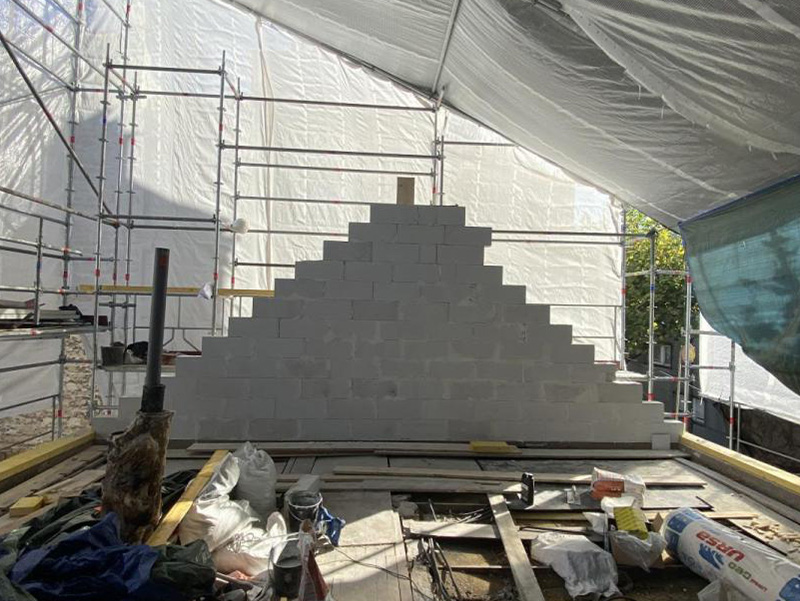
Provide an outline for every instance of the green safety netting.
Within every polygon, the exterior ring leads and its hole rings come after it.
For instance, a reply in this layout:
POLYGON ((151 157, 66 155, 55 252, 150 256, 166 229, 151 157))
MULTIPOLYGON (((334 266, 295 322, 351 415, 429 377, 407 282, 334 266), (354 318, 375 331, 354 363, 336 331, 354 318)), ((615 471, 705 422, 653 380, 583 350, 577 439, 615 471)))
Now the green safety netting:
POLYGON ((749 356, 795 392, 800 393, 800 175, 791 179, 684 222, 680 224, 697 298, 704 315, 713 328, 736 341, 749 356))

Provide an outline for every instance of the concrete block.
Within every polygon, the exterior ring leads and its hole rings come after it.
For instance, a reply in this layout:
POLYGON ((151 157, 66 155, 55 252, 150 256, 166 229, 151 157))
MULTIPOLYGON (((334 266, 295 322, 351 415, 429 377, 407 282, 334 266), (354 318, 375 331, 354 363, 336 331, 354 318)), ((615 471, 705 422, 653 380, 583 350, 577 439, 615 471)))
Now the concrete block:
POLYGON ((469 304, 465 303, 459 304, 451 304, 450 311, 450 321, 454 322, 475 323, 487 323, 494 322, 498 320, 500 308, 497 304, 489 302, 478 302, 480 303, 469 304))
POLYGON ((529 383, 517 383, 495 382, 495 396, 498 400, 528 403, 542 399, 541 389, 541 385, 529 383))
POLYGON ((535 403, 522 403, 519 405, 521 414, 521 419, 526 420, 535 420, 545 424, 566 422, 569 418, 570 405, 562 403, 551 403, 537 402, 535 403))
POLYGON ((590 365, 594 363, 594 346, 586 344, 562 344, 552 345, 551 356, 554 363, 586 364, 590 365))
POLYGON ((429 372, 431 377, 445 380, 454 379, 471 379, 476 377, 476 362, 471 361, 445 360, 440 361, 431 361, 429 364, 429 372))
POLYGON ((598 391, 598 399, 600 403, 618 403, 637 404, 643 402, 644 388, 640 382, 608 382, 595 384, 598 391))
POLYGON ((176 376, 187 382, 192 381, 198 377, 202 376, 206 371, 210 365, 224 363, 219 361, 211 361, 208 356, 177 356, 175 363, 176 376))
POLYGON ((212 419, 202 418, 198 420, 198 437, 203 440, 232 441, 243 440, 247 432, 248 420, 244 419, 212 419))
POLYGON ((458 264, 481 265, 484 261, 484 247, 480 246, 450 245, 437 245, 437 263, 442 264, 458 264))
POLYGON ((301 380, 294 378, 265 378, 252 380, 251 385, 250 397, 255 400, 264 399, 275 399, 278 404, 290 402, 294 401, 300 398, 301 390, 301 380))
POLYGON ((414 300, 419 298, 420 287, 418 283, 393 283, 375 283, 374 288, 374 296, 375 300, 384 300, 388 301, 401 300, 414 300))
POLYGON ((337 377, 359 379, 374 379, 381 377, 381 370, 379 366, 379 360, 371 358, 365 359, 355 359, 335 358, 331 360, 331 373, 336 374, 337 377))
POLYGON ((403 422, 410 420, 422 419, 423 407, 423 401, 419 400, 397 399, 377 399, 376 403, 378 419, 384 419, 399 420, 403 422))
POLYGON ((435 264, 395 264, 392 270, 392 280, 395 282, 421 282, 432 283, 438 281, 440 276, 439 266, 435 264))
POLYGON ((298 357, 304 352, 305 342, 302 338, 286 338, 282 337, 275 339, 265 339, 256 341, 255 346, 247 356, 254 354, 259 357, 298 357))
POLYGON ((414 244, 380 243, 376 242, 373 246, 373 260, 377 263, 383 262, 394 263, 419 263, 419 253, 420 245, 414 244))
POLYGON ((227 399, 248 398, 250 395, 250 378, 222 378, 202 377, 197 380, 197 393, 199 398, 220 401, 227 399))
POLYGON ((329 340, 316 338, 314 339, 307 339, 306 344, 305 355, 312 357, 335 358, 352 358, 354 354, 355 343, 351 340, 346 340, 335 338, 329 340))
POLYGON ((396 241, 400 243, 423 244, 443 244, 445 237, 445 229, 443 226, 427 225, 419 225, 399 224, 396 241))
POLYGON ((326 291, 326 297, 333 299, 368 300, 373 298, 373 283, 369 281, 332 280, 327 282, 326 291))
POLYGON ((402 342, 403 356, 407 359, 425 360, 428 359, 439 359, 446 358, 449 353, 449 345, 447 341, 421 340, 407 340, 402 342))
MULTIPOLYGON (((261 319, 280 318, 292 318, 301 316, 304 308, 304 300, 290 300, 282 298, 253 298, 253 304, 252 317, 261 319)), ((321 289, 320 297, 324 292, 324 285, 321 289)), ((323 284, 320 282, 313 282, 316 284, 323 284)))
POLYGON ((299 431, 298 420, 288 419, 263 418, 257 417, 248 420, 247 437, 248 440, 272 440, 283 441, 296 439, 299 431))
POLYGON ((520 403, 511 401, 493 401, 491 402, 476 402, 474 410, 474 419, 481 421, 510 420, 517 420, 521 418, 522 413, 520 403))
POLYGON ((373 420, 377 418, 377 401, 374 399, 332 399, 328 402, 329 410, 329 416, 334 419, 361 420, 373 420))
POLYGON ((396 340, 400 337, 400 324, 396 321, 381 321, 376 323, 378 327, 379 338, 387 341, 396 340))
POLYGON ((396 422, 389 420, 381 420, 359 419, 350 421, 351 431, 353 440, 397 440, 396 427, 396 422))
POLYGON ((467 419, 452 419, 447 421, 448 427, 448 432, 447 439, 454 441, 461 441, 465 442, 473 440, 485 440, 491 437, 491 422, 487 421, 484 422, 474 421, 467 419))
POLYGON ((295 272, 295 276, 299 279, 326 280, 342 279, 344 275, 344 263, 341 261, 300 261, 296 263, 295 272))
POLYGON ((556 402, 577 403, 585 405, 598 402, 598 393, 595 385, 548 382, 542 383, 544 399, 549 402, 556 402))
POLYGON ((569 366, 569 380, 573 382, 590 383, 610 383, 614 381, 616 370, 616 365, 604 364, 577 364, 569 366))
POLYGON ((511 304, 503 307, 502 314, 503 321, 511 323, 523 323, 540 325, 549 324, 550 316, 550 306, 539 304, 511 304))
POLYGON ((492 361, 476 361, 477 377, 482 379, 503 381, 508 382, 523 382, 523 364, 519 363, 492 361))
POLYGON ((428 206, 426 207, 419 207, 420 223, 435 223, 441 225, 463 225, 465 222, 465 208, 458 206, 428 206))
POLYGON ((331 330, 333 337, 344 339, 367 340, 375 340, 377 336, 379 322, 362 320, 358 321, 351 319, 329 319, 327 322, 331 330))
POLYGON ((550 347, 542 344, 541 342, 535 342, 530 340, 526 340, 521 342, 508 342, 500 344, 499 357, 502 360, 515 360, 524 359, 530 361, 549 361, 550 357, 550 347))
POLYGON ((322 335, 328 328, 326 322, 320 319, 314 319, 306 317, 295 319, 280 319, 280 337, 289 339, 292 338, 313 339, 322 335))
POLYGON ((451 381, 448 386, 450 391, 449 398, 456 399, 460 399, 475 400, 483 402, 491 402, 495 397, 495 384, 491 381, 473 380, 471 381, 451 381))
POLYGON ((233 337, 268 338, 273 338, 278 336, 278 319, 274 318, 258 319, 260 318, 231 318, 229 321, 228 334, 233 337))
POLYGON ((298 357, 294 358, 279 359, 278 363, 278 376, 290 378, 318 378, 329 377, 331 373, 330 368, 330 363, 328 359, 308 357, 298 357))
POLYGON ((450 245, 456 245, 479 246, 483 247, 491 245, 492 233, 492 229, 488 227, 468 227, 457 225, 453 225, 444 227, 444 243, 450 245))
POLYGON ((385 377, 406 378, 420 378, 426 376, 426 365, 424 361, 418 360, 392 359, 379 359, 381 371, 385 377))
MULTIPOLYGON (((294 279, 276 279, 274 288, 277 299, 307 299, 322 298, 324 295, 325 285, 325 281, 317 279, 309 279, 298 276, 294 279)), ((278 317, 291 317, 294 315, 275 315, 278 317)), ((258 303, 260 299, 254 299, 254 305, 258 303)), ((273 315, 264 315, 265 318, 273 315)))
POLYGON ((439 419, 448 420, 457 419, 470 420, 474 418, 475 408, 478 403, 474 401, 461 399, 433 399, 426 401, 423 405, 423 417, 426 419, 439 419))
POLYGON ((353 301, 353 319, 358 320, 397 320, 399 312, 399 306, 397 301, 375 301, 377 300, 361 301, 353 301))
POLYGON ((401 320, 414 321, 420 321, 432 323, 443 323, 447 321, 449 308, 447 303, 435 303, 411 301, 402 301, 399 306, 399 317, 401 320))
POLYGON ((400 341, 396 340, 386 340, 382 341, 357 341, 354 356, 361 359, 380 358, 401 358, 402 354, 402 349, 400 341))
POLYGON ((398 396, 398 385, 395 380, 379 379, 352 379, 352 390, 353 398, 361 400, 366 399, 396 399, 398 396))
POLYGON ((349 223, 349 240, 359 242, 392 242, 396 239, 397 233, 397 225, 390 223, 349 223))
MULTIPOLYGON (((420 284, 420 297, 426 301, 435 302, 444 302, 457 303, 469 301, 474 303, 475 299, 475 285, 463 284, 457 284, 449 282, 439 282, 430 284, 420 284)), ((439 266, 443 268, 448 266, 439 266)))
POLYGON ((661 434, 651 434, 651 445, 653 450, 669 450, 671 447, 671 438, 669 433, 665 433, 661 434))
MULTIPOLYGON (((656 401, 643 401, 640 406, 644 414, 644 420, 652 423, 659 424, 663 423, 665 419, 664 414, 665 411, 663 403, 656 401)), ((629 411, 631 406, 632 405, 623 405, 623 411, 629 411)))
POLYGON ((299 422, 299 431, 298 438, 302 440, 319 441, 344 441, 351 440, 351 432, 349 420, 339 419, 301 419, 299 422))
POLYGON ((275 399, 260 399, 238 398, 236 399, 230 399, 223 402, 223 412, 221 417, 256 416, 267 418, 274 418, 276 403, 275 399))
POLYGON ((364 282, 390 282, 392 279, 392 265, 387 262, 380 263, 372 262, 345 262, 345 280, 364 282))
POLYGON ((418 379, 409 379, 397 381, 398 393, 399 397, 407 399, 442 399, 446 398, 444 381, 438 379, 424 378, 418 379))
POLYGON ((305 316, 309 318, 326 319, 334 319, 338 320, 345 319, 352 319, 353 312, 352 301, 348 300, 332 299, 319 299, 306 301, 305 316))
POLYGON ((276 418, 281 419, 315 419, 326 418, 328 415, 328 406, 326 401, 322 400, 315 400, 311 401, 301 400, 289 402, 278 403, 276 407, 276 418))
POLYGON ((372 246, 371 242, 344 241, 333 241, 325 240, 323 248, 323 256, 325 260, 342 261, 372 261, 372 246))
POLYGON ((448 422, 444 420, 403 419, 396 424, 396 437, 401 440, 420 441, 440 441, 448 439, 448 422))
POLYGON ((437 263, 437 254, 436 245, 429 245, 423 244, 420 245, 419 258, 419 262, 425 264, 437 263))
POLYGON ((458 357, 474 359, 493 359, 497 357, 499 344, 480 340, 454 340, 449 343, 453 357, 458 357))
POLYGON ((370 222, 376 224, 418 224, 420 219, 418 208, 413 205, 381 204, 372 204, 370 207, 370 222))
POLYGON ((500 322, 492 322, 487 324, 476 324, 473 326, 474 337, 483 340, 492 340, 500 343, 523 342, 527 339, 527 330, 525 324, 508 324, 500 322))
POLYGON ((479 284, 492 287, 498 287, 502 285, 503 269, 501 266, 487 265, 471 265, 457 264, 455 267, 456 281, 462 283, 470 283, 479 284))
POLYGON ((556 364, 548 362, 535 362, 527 363, 524 370, 524 378, 526 382, 543 382, 548 381, 553 382, 566 382, 575 383, 571 378, 571 366, 566 364, 556 364))
MULTIPOLYGON (((224 365, 225 374, 229 377, 260 378, 268 378, 277 376, 277 365, 278 359, 273 357, 264 357, 252 356, 250 357, 244 357, 228 358, 224 365)), ((213 370, 209 370, 209 375, 216 375, 213 370)))
POLYGON ((527 290, 525 286, 519 285, 505 285, 496 287, 487 287, 484 292, 484 298, 498 303, 511 305, 515 304, 520 305, 524 305, 526 301, 526 294, 527 290))

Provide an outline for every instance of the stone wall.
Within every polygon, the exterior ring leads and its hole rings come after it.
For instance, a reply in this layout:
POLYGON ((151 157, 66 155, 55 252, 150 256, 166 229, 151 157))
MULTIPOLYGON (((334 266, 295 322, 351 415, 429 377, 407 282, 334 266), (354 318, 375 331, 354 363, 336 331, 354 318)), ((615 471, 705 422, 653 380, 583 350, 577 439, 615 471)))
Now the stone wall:
POLYGON ((654 434, 675 441, 681 428, 677 422, 664 422, 662 403, 641 401, 641 385, 613 382, 615 367, 594 363, 594 347, 572 344, 571 326, 550 324, 548 306, 525 304, 526 287, 502 284, 502 267, 484 265, 484 249, 491 244, 491 228, 466 227, 464 207, 372 205, 370 223, 351 223, 348 241, 325 241, 323 260, 298 262, 294 279, 276 280, 274 298, 255 299, 252 318, 233 318, 229 325, 229 337, 204 338, 202 357, 179 357, 176 377, 167 388, 168 406, 176 411, 172 438, 212 440, 407 440, 454 441, 482 439, 587 443, 651 443, 654 434))

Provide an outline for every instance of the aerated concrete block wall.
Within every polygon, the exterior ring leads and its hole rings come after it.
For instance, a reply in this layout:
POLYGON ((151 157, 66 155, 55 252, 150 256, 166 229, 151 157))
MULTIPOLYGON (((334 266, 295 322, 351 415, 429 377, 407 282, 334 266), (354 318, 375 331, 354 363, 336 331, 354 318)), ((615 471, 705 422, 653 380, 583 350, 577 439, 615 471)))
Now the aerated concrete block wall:
POLYGON ((294 279, 276 280, 274 298, 255 299, 252 318, 232 318, 228 337, 204 338, 202 357, 179 357, 176 378, 167 384, 168 407, 176 411, 172 432, 173 439, 234 440, 383 440, 458 441, 481 439, 591 443, 650 443, 654 434, 667 434, 676 441, 681 424, 664 420, 662 403, 642 401, 641 384, 613 382, 615 367, 594 363, 594 347, 572 344, 571 327, 549 323, 549 306, 526 304, 526 287, 502 284, 502 267, 484 265, 484 249, 491 244, 491 228, 465 226, 464 207, 372 205, 370 223, 351 223, 348 241, 325 241, 323 260, 298 262, 294 279))

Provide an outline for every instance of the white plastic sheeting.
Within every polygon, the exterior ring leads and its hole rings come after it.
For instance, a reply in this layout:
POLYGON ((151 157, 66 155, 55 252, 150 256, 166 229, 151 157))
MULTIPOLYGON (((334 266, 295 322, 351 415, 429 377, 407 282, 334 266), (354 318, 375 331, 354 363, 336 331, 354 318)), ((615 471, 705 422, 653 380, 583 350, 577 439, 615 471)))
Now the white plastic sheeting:
MULTIPOLYGON (((785 386, 771 374, 753 361, 736 344, 735 359, 734 399, 737 404, 762 410, 795 423, 800 423, 797 408, 800 397, 785 386)), ((730 339, 723 336, 711 335, 701 335, 699 339, 698 365, 728 366, 730 362, 730 339)), ((730 372, 726 370, 700 370, 700 385, 702 394, 710 399, 726 402, 730 400, 730 372)), ((713 331, 710 325, 701 317, 700 331, 713 331)))
POLYGON ((423 90, 444 91, 444 101, 672 227, 680 220, 795 174, 799 168, 797 137, 800 122, 795 108, 800 100, 800 6, 789 1, 735 0, 563 0, 563 13, 556 2, 521 2, 517 0, 391 0, 230 0, 379 68, 423 90))
MULTIPOLYGON (((361 102, 416 107, 429 106, 420 97, 337 54, 249 14, 209 0, 177 3, 137 0, 132 4, 129 55, 131 63, 216 68, 225 49, 228 70, 247 95, 361 102)), ((469 222, 504 229, 617 232, 621 221, 620 205, 530 152, 516 148, 447 145, 444 172, 444 203, 466 205, 469 222)), ((488 252, 489 262, 505 266, 505 283, 528 285, 528 301, 555 303, 554 320, 573 324, 577 340, 597 344, 597 359, 617 360, 618 306, 620 299, 620 248, 617 244, 585 245, 583 237, 498 235, 497 238, 535 238, 537 242, 496 242, 488 252)), ((217 100, 150 96, 138 101, 132 208, 134 215, 213 217, 215 203, 217 100)), ((434 113, 245 102, 241 103, 241 144, 424 154, 433 154, 434 113)), ((241 261, 283 263, 322 256, 322 240, 346 233, 349 221, 367 220, 367 207, 241 199, 237 216, 247 218, 252 228, 320 234, 248 234, 238 236, 236 257, 241 261)), ((35 105, 29 101, 0 109, 0 124, 15 123, 14 147, 1 147, 0 180, 19 190, 64 203, 66 180, 65 155, 35 105)), ((242 167, 240 171, 240 195, 395 202, 395 175, 242 167)), ((171 248, 170 285, 199 287, 213 279, 213 232, 133 229, 130 284, 150 285, 153 247, 171 248)), ((123 174, 118 188, 119 101, 113 93, 108 117, 105 202, 113 211, 128 212, 131 101, 126 103, 123 133, 123 174)), ((386 159, 242 151, 242 161, 431 172, 432 159, 386 159)), ((120 62, 122 23, 99 2, 89 2, 83 52, 97 65, 104 61, 106 44, 110 44, 112 61, 120 62)), ((77 151, 91 174, 99 174, 101 119, 100 93, 80 93, 77 151)), ((140 73, 141 89, 219 93, 220 79, 213 74, 140 73)), ((201 329, 210 327, 210 301, 191 298, 169 300, 167 322, 201 329)), ((447 140, 507 141, 456 114, 441 110, 437 121, 447 140)), ((5 5, 3 30, 14 40, 28 36, 35 51, 45 34, 13 5, 5 5)), ((293 277, 292 269, 238 266, 235 287, 269 289, 277 277, 293 277)), ((221 223, 233 220, 233 153, 225 150, 221 223)), ((94 223, 75 219, 72 245, 90 256, 94 248, 94 223)), ((231 287, 231 233, 221 234, 219 286, 231 287)), ((115 243, 124 258, 128 231, 103 227, 102 256, 113 256, 115 243)), ((168 348, 182 349, 199 344, 204 331, 167 331, 168 348)), ((32 239, 34 220, 21 216, 11 219, 3 212, 3 230, 32 239)), ((88 185, 76 174, 75 208, 96 213, 97 207, 88 185)), ((0 380, 8 399, 32 398, 29 380, 0 380)), ((94 283, 92 262, 72 263, 70 285, 94 283)), ((5 283, 9 272, 29 286, 33 272, 1 254, 5 283)), ((416 187, 417 202, 432 201, 432 178, 420 174, 416 187)), ((233 144, 235 101, 225 101, 225 141, 233 144)), ((139 298, 137 340, 145 339, 149 301, 139 298)), ((55 261, 46 274, 45 286, 60 287, 61 262, 55 261)), ((66 125, 68 102, 63 93, 53 106, 59 123, 66 125)), ((56 45, 53 59, 69 78, 68 53, 56 45)), ((82 68, 82 85, 95 88, 103 83, 97 74, 82 68)), ((35 360, 37 353, 17 349, 12 354, 18 363, 35 360)), ((63 230, 47 227, 47 239, 55 244, 63 244, 63 230)), ((71 299, 87 314, 93 311, 91 296, 71 299)), ((103 262, 100 283, 112 284, 112 266, 103 262)), ((47 213, 44 209, 3 197, 0 202, 47 213)), ((2 82, 19 82, 3 61, 2 82)), ((124 283, 125 265, 120 262, 116 282, 124 283)), ((31 3, 38 13, 56 18, 40 4, 31 3)), ((240 305, 224 302, 225 316, 240 305)), ((59 297, 47 296, 47 307, 55 307, 59 297)), ((126 394, 139 394, 130 378, 126 394)), ((184 224, 210 229, 210 222, 184 224)))

